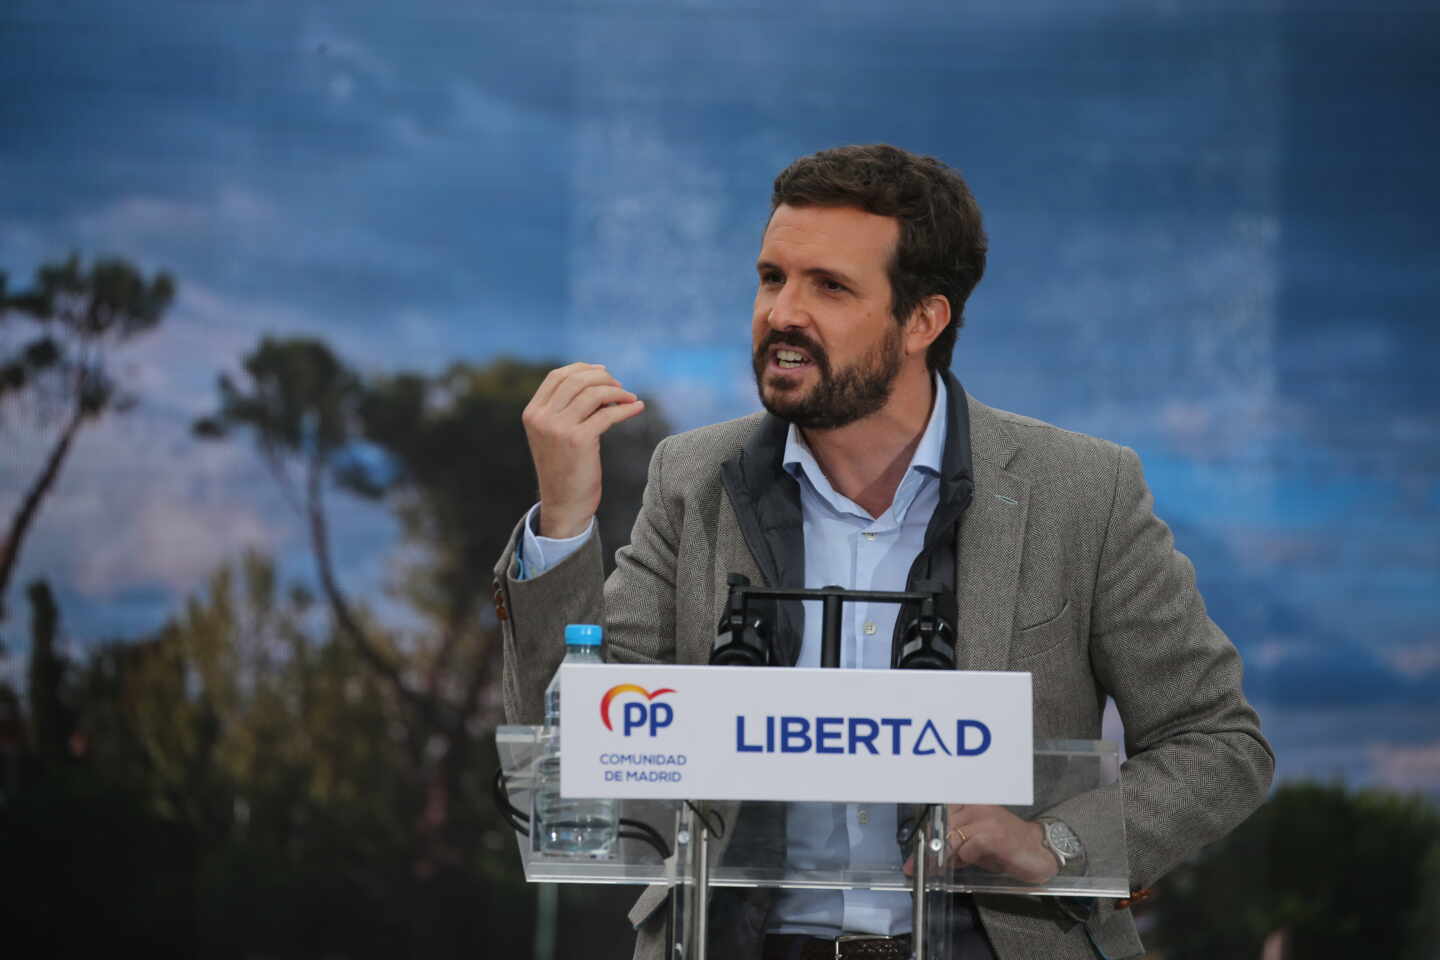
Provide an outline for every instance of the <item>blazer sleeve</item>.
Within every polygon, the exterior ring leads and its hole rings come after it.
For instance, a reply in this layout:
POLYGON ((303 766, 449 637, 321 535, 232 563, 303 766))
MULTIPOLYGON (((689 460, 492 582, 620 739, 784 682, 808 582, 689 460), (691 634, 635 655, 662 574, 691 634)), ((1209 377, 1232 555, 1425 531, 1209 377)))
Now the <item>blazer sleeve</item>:
POLYGON ((1274 754, 1260 731, 1258 717, 1242 693, 1242 664, 1233 644, 1207 614, 1189 559, 1175 549, 1171 532, 1158 517, 1136 453, 1121 446, 1117 457, 1113 499, 1102 547, 1091 609, 1090 657, 1098 679, 1114 699, 1124 724, 1127 756, 1122 772, 1123 805, 1133 888, 1147 887, 1190 853, 1231 831, 1263 801, 1273 775, 1274 754))
POLYGON ((579 549, 535 578, 519 580, 515 554, 524 535, 522 518, 495 568, 494 592, 496 611, 502 636, 503 665, 502 686, 506 717, 510 723, 539 724, 543 721, 543 693, 564 655, 564 627, 571 623, 603 623, 603 554, 598 530, 579 549))
POLYGON ((676 528, 667 509, 663 484, 666 441, 660 442, 652 456, 641 508, 632 531, 631 543, 617 552, 617 567, 607 582, 603 573, 603 547, 597 530, 577 551, 535 578, 519 580, 515 556, 523 535, 523 517, 495 568, 495 604, 502 636, 503 662, 503 697, 507 719, 513 723, 540 724, 543 719, 543 692, 564 654, 563 628, 569 623, 601 623, 606 626, 605 658, 617 662, 673 662, 674 654, 676 528))

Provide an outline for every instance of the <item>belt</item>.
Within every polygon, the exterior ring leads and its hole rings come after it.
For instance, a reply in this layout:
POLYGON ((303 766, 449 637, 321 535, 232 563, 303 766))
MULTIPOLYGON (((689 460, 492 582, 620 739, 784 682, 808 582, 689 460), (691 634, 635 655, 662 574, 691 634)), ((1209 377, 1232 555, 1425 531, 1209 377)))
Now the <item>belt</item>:
POLYGON ((801 935, 771 934, 765 938, 764 960, 853 960, 911 960, 911 935, 889 936, 857 934, 843 935, 834 940, 801 935))

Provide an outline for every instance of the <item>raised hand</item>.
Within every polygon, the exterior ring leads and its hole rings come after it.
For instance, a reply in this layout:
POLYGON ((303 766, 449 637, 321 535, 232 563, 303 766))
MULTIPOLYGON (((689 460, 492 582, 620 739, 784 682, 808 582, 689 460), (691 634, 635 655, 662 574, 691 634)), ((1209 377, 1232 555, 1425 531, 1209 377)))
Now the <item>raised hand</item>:
POLYGON ((540 487, 539 533, 550 538, 567 538, 583 533, 599 506, 602 488, 600 436, 611 427, 642 412, 645 405, 601 365, 578 362, 550 371, 521 415, 540 487))

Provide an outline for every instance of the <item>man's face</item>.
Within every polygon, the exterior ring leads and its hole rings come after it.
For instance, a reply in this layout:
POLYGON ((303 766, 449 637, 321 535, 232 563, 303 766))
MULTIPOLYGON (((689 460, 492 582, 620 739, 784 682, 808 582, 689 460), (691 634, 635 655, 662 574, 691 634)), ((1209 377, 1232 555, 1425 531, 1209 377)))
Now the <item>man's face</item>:
POLYGON ((891 314, 891 292, 887 269, 899 237, 898 221, 850 207, 779 206, 767 227, 757 265, 759 279, 753 314, 753 366, 762 403, 773 414, 806 429, 830 429, 846 425, 881 410, 888 399, 903 360, 902 329, 891 314))

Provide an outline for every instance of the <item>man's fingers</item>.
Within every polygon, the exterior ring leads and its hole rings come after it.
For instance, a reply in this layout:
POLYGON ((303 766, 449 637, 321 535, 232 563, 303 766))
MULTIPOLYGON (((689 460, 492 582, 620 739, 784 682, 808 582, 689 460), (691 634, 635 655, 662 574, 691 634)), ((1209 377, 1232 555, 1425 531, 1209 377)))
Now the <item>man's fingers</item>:
POLYGON ((975 867, 1030 883, 1043 882, 1055 874, 1053 858, 1030 834, 1031 823, 1021 819, 1001 806, 973 805, 966 811, 949 819, 947 839, 949 861, 954 868, 975 867))
POLYGON ((581 371, 595 368, 599 365, 582 362, 575 362, 550 370, 532 397, 532 402, 541 405, 547 404, 559 387, 574 374, 581 371))
POLYGON ((609 381, 618 383, 603 365, 584 362, 576 362, 551 370, 546 376, 532 397, 532 405, 547 408, 562 409, 577 392, 592 383, 609 381))
POLYGON ((527 430, 538 436, 572 443, 589 441, 608 428, 610 422, 590 423, 594 415, 601 411, 621 407, 629 407, 638 402, 636 395, 618 386, 593 386, 587 388, 562 411, 533 412, 523 417, 527 430))
POLYGON ((953 865, 957 867, 976 865, 989 869, 993 863, 997 842, 1003 841, 1005 820, 1012 816, 1000 806, 971 804, 967 805, 950 805, 947 812, 947 841, 953 865))
POLYGON ((972 848, 976 838, 973 832, 973 824, 971 830, 967 830, 962 826, 952 822, 949 826, 946 836, 949 859, 957 866, 965 864, 968 848, 972 848))
POLYGON ((593 430, 595 436, 601 435, 616 424, 629 419, 644 411, 645 405, 643 400, 636 399, 631 402, 625 403, 618 403, 600 408, 583 423, 593 430))
POLYGON ((976 818, 973 808, 969 809, 964 805, 953 805, 947 805, 945 821, 947 831, 952 832, 968 823, 973 823, 976 818))
POLYGON ((618 386, 601 385, 589 387, 580 394, 557 416, 561 422, 568 423, 584 424, 597 412, 617 406, 627 406, 639 399, 635 394, 618 386))
POLYGON ((973 832, 966 831, 964 842, 951 847, 951 865, 956 868, 977 866, 991 870, 995 862, 993 843, 993 838, 983 826, 977 826, 973 832))
MULTIPOLYGON (((571 408, 591 391, 601 387, 623 389, 617 380, 604 368, 597 367, 587 370, 577 371, 560 383, 545 405, 546 409, 557 414, 566 414, 572 412, 571 408)), ((575 418, 582 419, 588 411, 575 418)))

